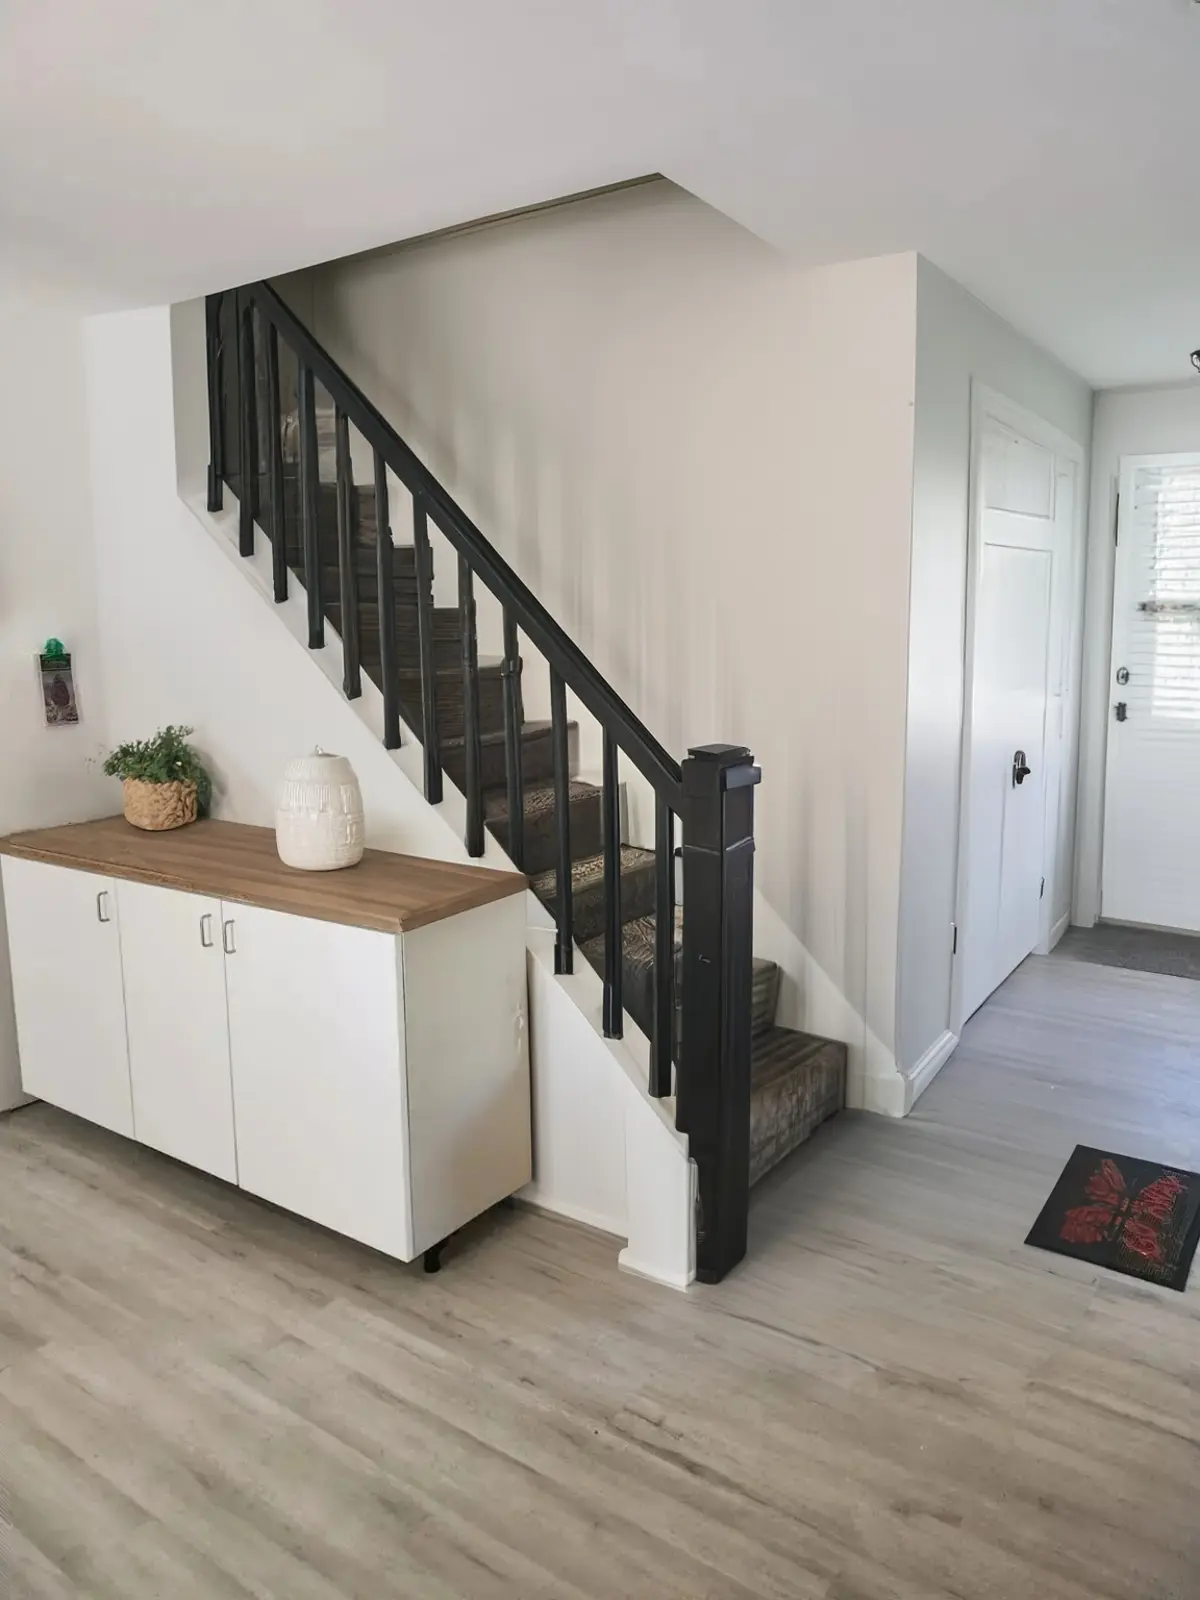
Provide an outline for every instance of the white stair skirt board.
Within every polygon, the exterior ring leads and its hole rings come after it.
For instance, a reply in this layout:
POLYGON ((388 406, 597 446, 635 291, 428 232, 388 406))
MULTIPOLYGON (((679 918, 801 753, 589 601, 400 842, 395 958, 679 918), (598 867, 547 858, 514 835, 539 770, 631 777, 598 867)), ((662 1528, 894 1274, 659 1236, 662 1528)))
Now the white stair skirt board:
MULTIPOLYGON (((686 1140, 674 1130, 663 1107, 646 1094, 648 1047, 640 1031, 627 1022, 626 1041, 605 1041, 600 1024, 600 981, 577 951, 575 975, 561 978, 553 974, 553 935, 548 915, 531 893, 526 898, 530 960, 530 1019, 534 1112, 534 1182, 526 1194, 545 1210, 609 1231, 630 1242, 621 1264, 671 1288, 689 1282, 694 1272, 694 1214, 686 1140), (603 1159, 591 1161, 591 1185, 582 1185, 575 1154, 587 1147, 602 1127, 621 1136, 602 1138, 603 1159), (541 1099, 553 1099, 555 1115, 548 1120, 538 1114, 541 1099), (628 1155, 641 1170, 631 1179, 628 1155)), ((275 607, 271 590, 269 542, 260 533, 252 559, 237 554, 237 498, 226 488, 224 510, 212 515, 206 509, 207 422, 203 406, 192 403, 206 392, 203 301, 162 309, 152 330, 144 312, 137 354, 147 365, 134 382, 130 341, 119 336, 118 317, 103 319, 112 338, 94 341, 90 353, 93 382, 103 384, 105 362, 121 367, 120 392, 138 393, 156 418, 170 413, 173 396, 182 397, 175 409, 175 479, 182 504, 179 519, 161 535, 180 546, 171 557, 179 569, 203 566, 202 586, 228 581, 255 589, 261 606, 250 625, 233 614, 222 643, 226 653, 253 657, 263 628, 285 628, 297 643, 292 655, 295 693, 322 697, 315 717, 328 747, 345 751, 363 778, 369 763, 385 759, 420 796, 423 778, 422 745, 409 729, 400 750, 384 753, 381 741, 369 754, 360 742, 364 731, 382 739, 382 696, 364 676, 362 698, 347 702, 341 694, 343 662, 340 638, 327 624, 325 649, 309 652, 304 591, 292 581, 288 601, 275 607), (218 574, 207 548, 187 548, 195 519, 224 558, 218 574)), ((405 844, 400 826, 385 840, 378 837, 384 818, 367 811, 373 842, 447 860, 465 861, 465 797, 447 778, 443 803, 435 808, 420 801, 421 844, 405 844)), ((106 421, 105 446, 121 458, 136 459, 149 423, 133 408, 106 421)), ((280 773, 258 771, 261 753, 250 740, 213 752, 225 765, 253 772, 261 787, 272 794, 280 773)), ((508 856, 488 833, 483 864, 512 869, 508 856)), ((407 497, 394 486, 393 527, 404 528, 407 497)), ((121 508, 114 503, 100 512, 118 520, 121 508)), ((198 677, 210 668, 199 658, 193 665, 198 677)), ((411 792, 403 808, 412 816, 411 792)))
POLYGON ((910 1110, 957 1048, 959 1036, 946 1029, 926 1050, 909 1073, 905 1075, 906 1087, 906 1112, 910 1110))

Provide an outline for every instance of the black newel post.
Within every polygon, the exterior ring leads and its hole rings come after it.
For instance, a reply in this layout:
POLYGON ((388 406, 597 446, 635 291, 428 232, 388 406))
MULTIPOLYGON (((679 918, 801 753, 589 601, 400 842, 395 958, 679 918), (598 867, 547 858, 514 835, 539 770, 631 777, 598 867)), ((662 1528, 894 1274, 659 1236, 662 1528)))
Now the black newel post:
POLYGON ((718 1282, 745 1254, 747 1242, 750 1142, 751 1005, 753 912, 753 794, 761 775, 747 748, 714 744, 692 749, 682 767, 683 867, 683 946, 681 1060, 678 1071, 677 1124, 686 1134, 698 1169, 697 1276, 701 1282, 718 1282))

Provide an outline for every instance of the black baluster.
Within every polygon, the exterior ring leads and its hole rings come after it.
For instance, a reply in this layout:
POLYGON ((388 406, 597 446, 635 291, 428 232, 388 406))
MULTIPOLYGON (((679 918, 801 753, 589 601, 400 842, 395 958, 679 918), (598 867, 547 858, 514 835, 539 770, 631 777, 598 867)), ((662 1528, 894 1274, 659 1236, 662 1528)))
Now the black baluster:
POLYGON ((620 796, 618 784, 618 757, 616 743, 606 731, 603 742, 603 791, 602 795, 604 866, 604 966, 603 1029, 605 1037, 618 1038, 623 1036, 622 958, 620 796))
POLYGON ((257 509, 257 424, 255 412, 255 344, 253 303, 247 294, 238 300, 239 352, 239 409, 240 431, 239 488, 239 553, 246 558, 254 555, 254 520, 257 509))
POLYGON ((676 1126, 687 1134, 698 1177, 697 1275, 702 1282, 717 1282, 744 1256, 747 1242, 750 1139, 752 938, 753 910, 753 791, 761 776, 748 750, 727 745, 693 748, 683 766, 683 1013, 676 1107, 676 1126))
POLYGON ((384 705, 384 746, 390 750, 401 746, 400 728, 399 693, 396 657, 395 595, 393 569, 393 548, 390 524, 386 465, 382 454, 376 449, 374 457, 378 607, 381 680, 384 705))
POLYGON ((344 663, 343 686, 346 697, 352 699, 361 697, 360 639, 357 565, 357 500, 353 478, 348 417, 341 407, 335 407, 337 502, 337 525, 341 635, 344 663))
POLYGON ((525 827, 521 736, 523 721, 523 709, 521 683, 522 663, 519 651, 518 629, 515 614, 506 606, 503 620, 504 654, 503 668, 506 788, 508 819, 508 853, 517 868, 523 870, 525 857, 524 842, 525 827))
POLYGON ((279 353, 278 334, 274 324, 268 324, 266 331, 266 387, 269 464, 270 530, 272 554, 273 595, 277 604, 287 599, 289 588, 286 536, 285 492, 279 385, 279 353))
POLYGON ((569 975, 573 970, 573 888, 570 831, 568 730, 564 681, 555 668, 550 666, 550 687, 557 851, 556 884, 556 925, 555 972, 569 975))
POLYGON ((672 1093, 672 1063, 675 961, 674 940, 674 871, 673 814, 664 798, 657 794, 655 831, 656 909, 653 1033, 649 1085, 650 1095, 660 1098, 672 1093))
POLYGON ((324 619, 322 593, 319 517, 319 468, 314 375, 310 366, 301 359, 298 376, 298 395, 300 446, 300 486, 303 552, 307 607, 309 649, 324 647, 324 619))
POLYGON ((472 573, 466 558, 460 555, 458 576, 460 629, 462 645, 463 697, 464 773, 467 812, 465 844, 469 855, 477 857, 484 853, 484 839, 481 782, 481 750, 479 712, 478 647, 472 573))
POLYGON ((206 297, 206 341, 210 451, 207 486, 207 508, 210 513, 222 510, 224 466, 222 389, 223 381, 223 357, 220 322, 223 294, 214 294, 206 297))
POLYGON ((433 573, 426 504, 423 496, 415 492, 413 499, 414 560, 417 592, 417 609, 422 718, 425 798, 432 804, 439 804, 443 797, 443 780, 438 727, 434 633, 433 573))

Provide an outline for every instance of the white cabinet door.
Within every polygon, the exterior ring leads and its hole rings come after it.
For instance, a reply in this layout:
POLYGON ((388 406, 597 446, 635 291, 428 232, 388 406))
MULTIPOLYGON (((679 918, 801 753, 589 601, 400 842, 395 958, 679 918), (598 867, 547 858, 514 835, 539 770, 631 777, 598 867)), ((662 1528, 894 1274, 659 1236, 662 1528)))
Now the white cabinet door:
POLYGON ((244 1189, 403 1260, 412 1256, 399 960, 394 936, 227 902, 223 909, 228 949, 226 967, 239 1182, 244 1189))
POLYGON ((134 1122, 137 1139, 151 1147, 233 1183, 237 1180, 220 901, 171 889, 122 881, 118 887, 134 1122))
POLYGON ((27 1093, 126 1136, 133 1132, 117 900, 114 882, 98 875, 11 857, 3 858, 3 877, 23 1086, 27 1093))

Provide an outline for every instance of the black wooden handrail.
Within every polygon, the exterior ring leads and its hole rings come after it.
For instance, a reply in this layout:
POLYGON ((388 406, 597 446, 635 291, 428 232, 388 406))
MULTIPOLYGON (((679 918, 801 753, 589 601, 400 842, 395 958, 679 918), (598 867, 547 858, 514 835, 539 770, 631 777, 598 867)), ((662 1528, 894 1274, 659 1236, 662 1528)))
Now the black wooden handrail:
POLYGON ((256 306, 263 321, 277 330, 385 463, 413 495, 423 497, 426 511, 475 574, 514 616, 518 625, 560 675, 570 689, 673 810, 679 810, 682 778, 681 768, 615 691, 430 471, 267 282, 247 285, 239 292, 256 306))

